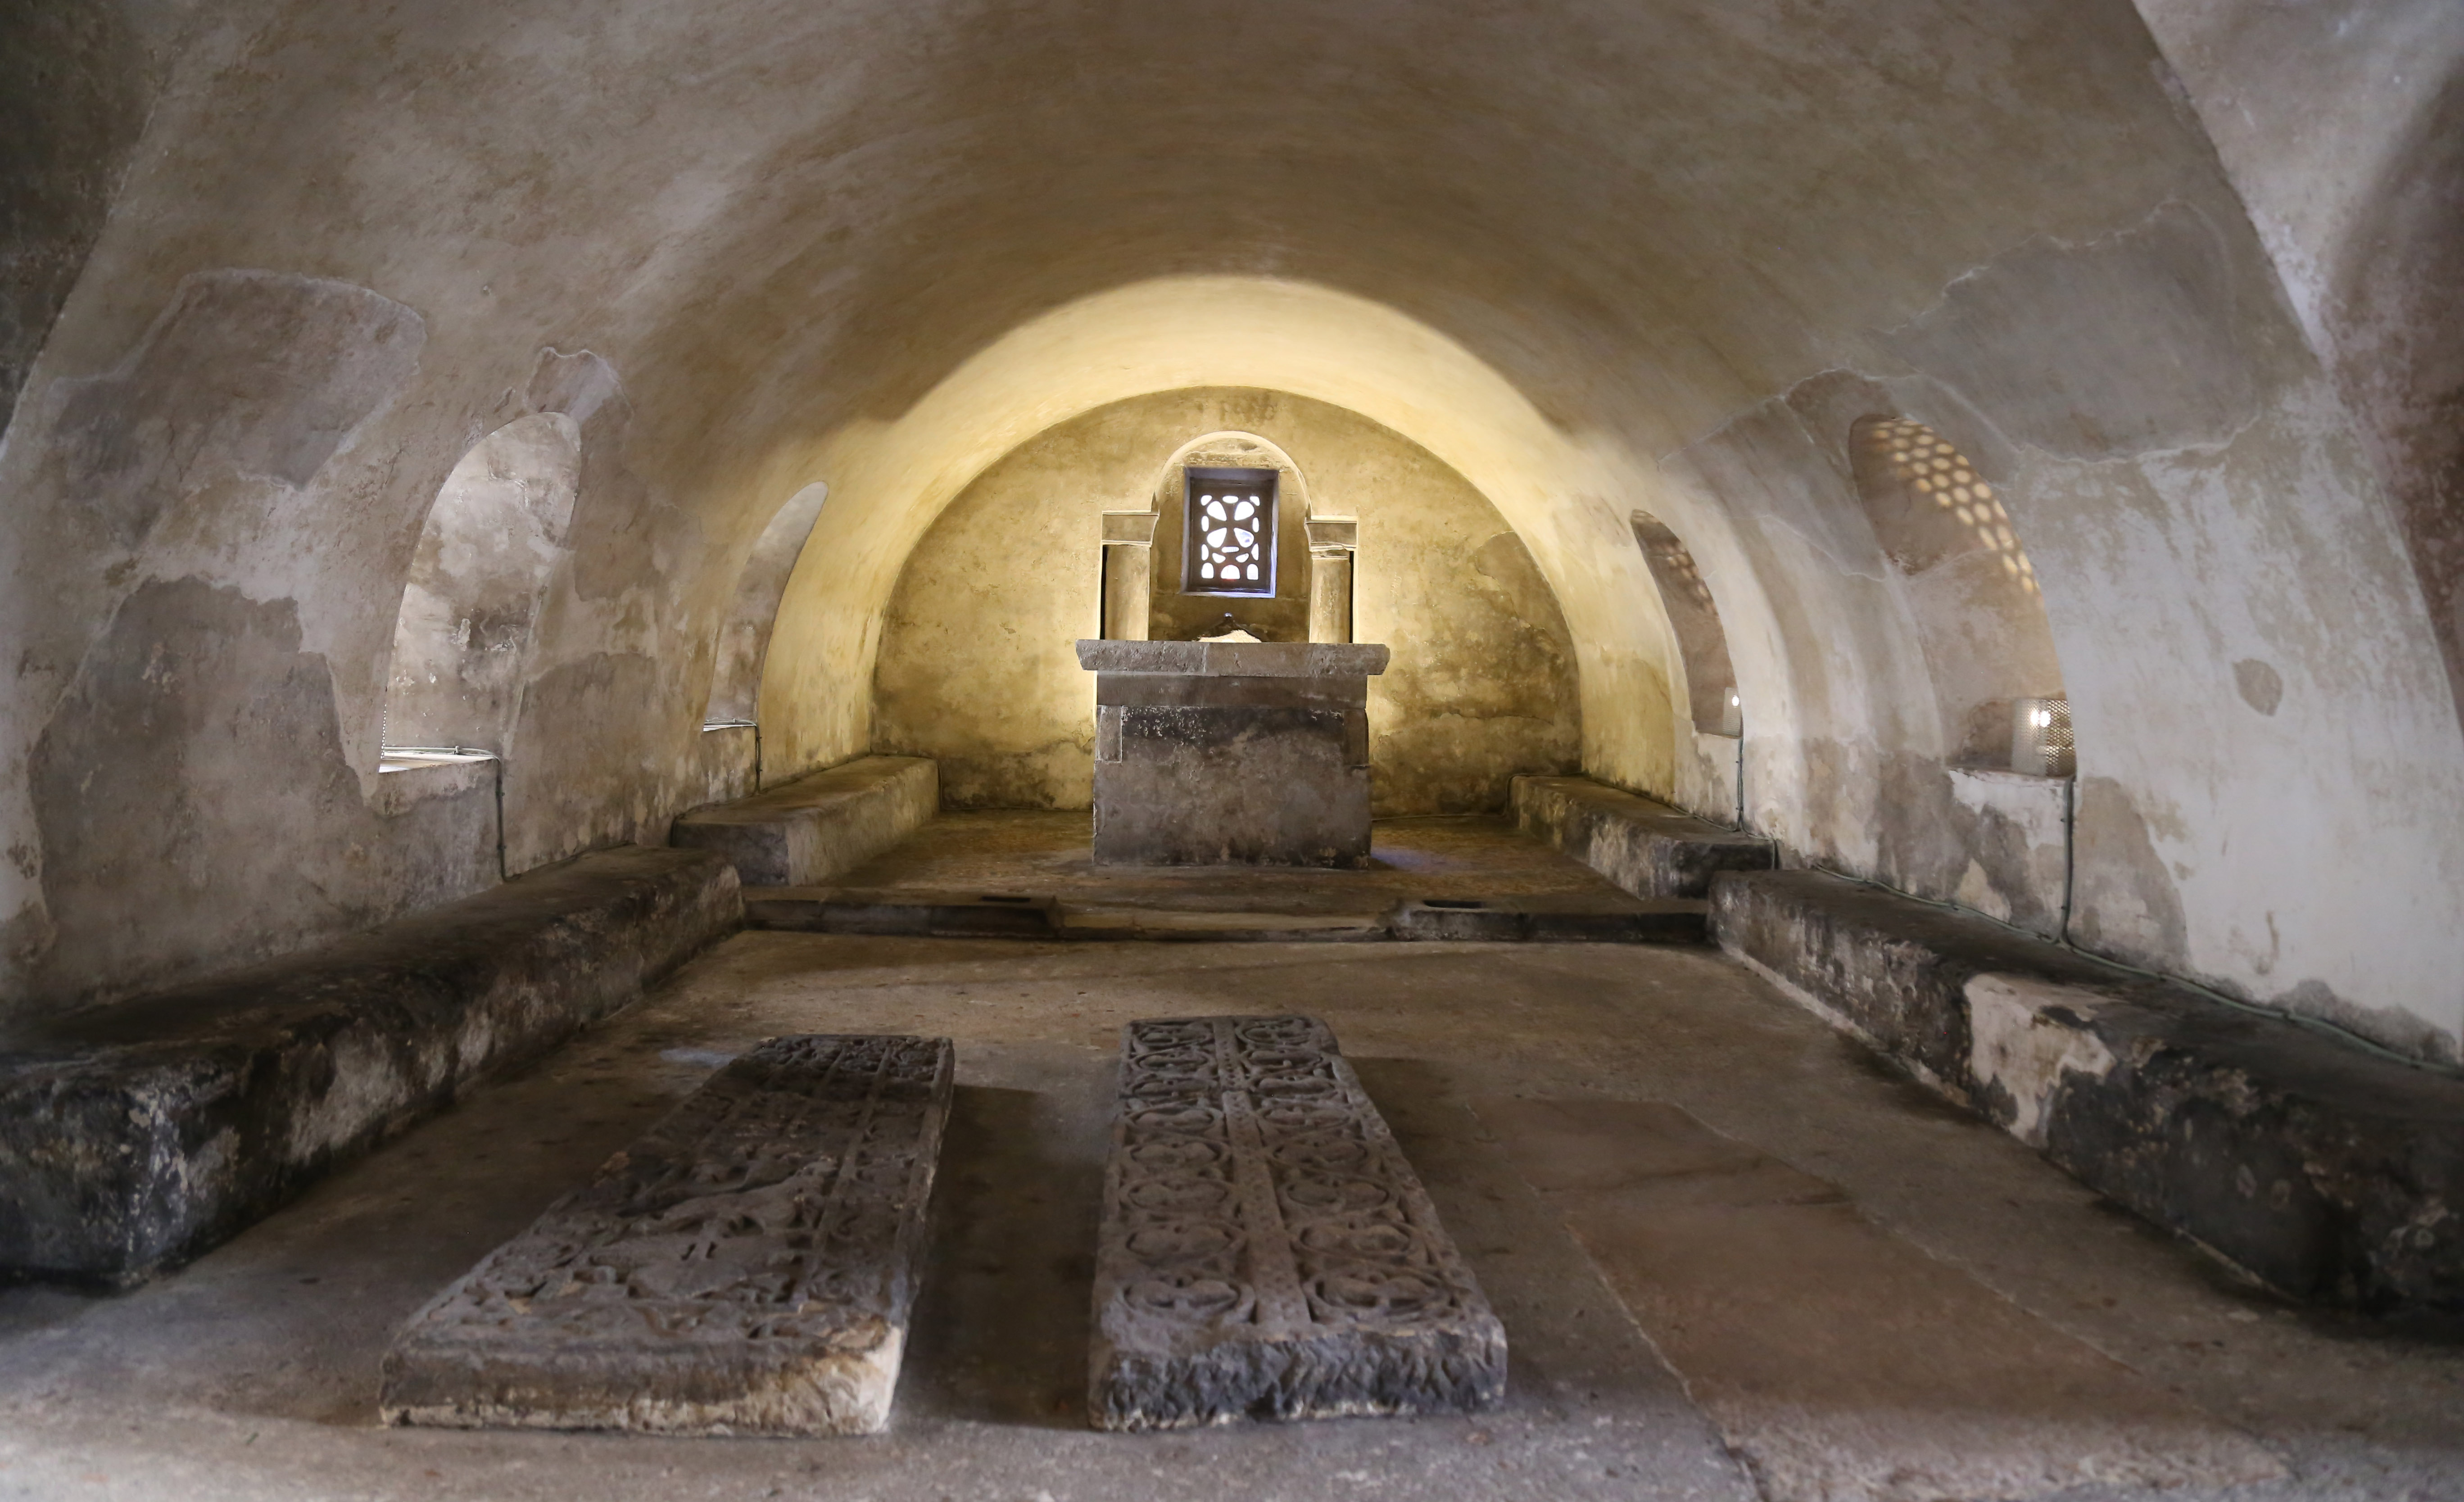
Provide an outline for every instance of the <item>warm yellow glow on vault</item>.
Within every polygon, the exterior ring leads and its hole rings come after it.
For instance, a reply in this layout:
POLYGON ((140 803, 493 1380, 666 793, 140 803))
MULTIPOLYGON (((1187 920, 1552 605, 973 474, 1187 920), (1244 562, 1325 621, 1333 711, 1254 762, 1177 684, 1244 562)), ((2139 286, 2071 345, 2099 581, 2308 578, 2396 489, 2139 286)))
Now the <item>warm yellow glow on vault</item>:
MULTIPOLYGON (((832 496, 791 583, 773 641, 762 696, 767 732, 801 761, 825 761, 865 748, 877 623, 906 556, 945 506, 983 469, 1035 433, 1094 408, 1149 392, 1204 386, 1275 388, 1347 408, 1403 433, 1464 475, 1519 532, 1554 588, 1579 649, 1587 764, 1620 781, 1665 785, 1671 765, 1673 652, 1664 617, 1621 518, 1660 487, 1647 460, 1555 429, 1515 387, 1452 340, 1391 308, 1319 286, 1263 278, 1192 277, 1153 280, 1084 299, 1029 321, 977 354, 896 421, 854 423, 773 462, 762 487, 782 498, 812 480, 827 481, 832 496)), ((1141 496, 1106 503, 1145 505, 1141 496)))

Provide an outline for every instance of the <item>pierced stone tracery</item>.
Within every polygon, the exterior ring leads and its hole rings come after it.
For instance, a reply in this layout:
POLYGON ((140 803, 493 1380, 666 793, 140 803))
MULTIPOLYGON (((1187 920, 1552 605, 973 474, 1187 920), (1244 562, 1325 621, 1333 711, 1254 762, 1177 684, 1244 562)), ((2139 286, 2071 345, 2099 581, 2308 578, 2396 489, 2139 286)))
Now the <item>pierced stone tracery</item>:
POLYGON ((1276 515, 1276 476, 1273 471, 1210 471, 1194 468, 1188 471, 1184 588, 1186 592, 1273 594, 1275 587, 1274 556, 1276 515))

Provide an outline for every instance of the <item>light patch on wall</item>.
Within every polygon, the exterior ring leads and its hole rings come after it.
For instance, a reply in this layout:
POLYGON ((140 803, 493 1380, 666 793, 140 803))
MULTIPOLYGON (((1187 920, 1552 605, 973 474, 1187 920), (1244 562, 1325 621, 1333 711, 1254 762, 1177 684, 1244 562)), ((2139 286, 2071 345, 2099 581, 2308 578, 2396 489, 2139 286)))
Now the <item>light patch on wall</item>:
POLYGON ((2013 530, 2011 519, 1993 490, 1951 445, 1926 426, 1904 418, 1875 422, 1864 430, 1862 441, 1872 457, 1886 465, 1892 476, 1965 528, 1977 544, 1993 552, 2004 572, 2029 595, 2041 595, 2035 573, 2013 530))
POLYGON ((2083 1024, 2097 1013, 2101 999, 2075 988, 2002 975, 1980 974, 1966 983, 1971 1036, 1970 1072, 1990 1095, 1997 1092, 2002 1098, 1992 1102, 2010 1133, 2035 1147, 2044 1146, 2047 1113, 2057 1091, 2075 1074, 2101 1080, 2118 1065, 2115 1055, 2083 1024))
POLYGON ((580 475, 579 427, 561 412, 517 418, 476 444, 454 468, 430 509, 404 592, 388 674, 382 741, 387 747, 476 748, 503 755, 522 688, 536 625, 551 576, 564 557, 580 475))
POLYGON ((1679 645, 1685 672, 1694 728, 1699 732, 1734 737, 1742 733, 1742 702, 1724 628, 1714 596, 1690 550, 1672 529, 1648 513, 1637 511, 1632 518, 1634 535, 1646 559, 1679 645))
MULTIPOLYGON (((1850 459, 1859 496, 1881 550, 1890 561, 1921 643, 1938 709, 1947 759, 1959 765, 2011 768, 2021 765, 2013 715, 2022 702, 2062 699, 2064 688, 2040 588, 2002 501, 1969 459, 1927 425, 1902 417, 1861 418, 1849 431, 1850 459)), ((2033 757, 2027 770, 2044 772, 2048 764, 2033 757)))

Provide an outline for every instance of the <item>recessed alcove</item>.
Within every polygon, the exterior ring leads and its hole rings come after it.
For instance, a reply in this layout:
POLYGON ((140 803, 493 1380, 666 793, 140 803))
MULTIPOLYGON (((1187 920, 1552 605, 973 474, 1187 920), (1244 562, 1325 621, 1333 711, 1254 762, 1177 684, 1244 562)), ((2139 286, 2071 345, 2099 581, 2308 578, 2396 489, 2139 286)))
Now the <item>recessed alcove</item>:
POLYGON ((1638 510, 1630 517, 1634 536, 1646 560, 1676 639, 1683 667, 1693 725, 1697 732, 1733 737, 1740 733, 1742 702, 1719 610, 1711 590, 1687 546, 1672 529, 1649 513, 1638 510))
POLYGON ((1369 683, 1374 804, 1379 816, 1502 811, 1515 774, 1571 770, 1578 754, 1580 711, 1571 634, 1550 585, 1492 503, 1458 473, 1389 429, 1338 407, 1279 392, 1195 388, 1113 403, 1036 435, 989 466, 927 530, 906 563, 886 612, 875 681, 875 750, 936 759, 951 808, 1088 807, 1093 764, 1091 687, 1069 644, 1099 635, 1107 514, 1153 513, 1151 638, 1190 640, 1221 632, 1227 614, 1267 641, 1307 642, 1310 630, 1310 517, 1331 514, 1353 524, 1353 639, 1392 645, 1392 666, 1369 683), (1191 469, 1272 471, 1278 480, 1274 595, 1184 593, 1182 515, 1191 469))
POLYGON ((1308 641, 1310 562, 1306 528, 1312 502, 1309 481, 1298 464, 1278 445, 1255 432, 1224 431, 1192 438, 1178 447, 1159 468, 1152 499, 1155 522, 1151 555, 1149 640, 1190 640, 1221 632, 1228 621, 1267 641, 1308 641), (1221 589, 1198 576, 1203 535, 1192 536, 1192 515, 1209 505, 1264 505, 1266 529, 1257 544, 1266 578, 1221 589), (1214 501, 1211 494, 1232 481, 1226 501, 1214 501))
POLYGON ((817 482, 799 489, 772 515, 756 541, 741 568, 720 630, 710 698, 704 717, 705 727, 714 731, 753 726, 758 720, 762 674, 781 600, 827 497, 828 485, 817 482))
POLYGON ((382 742, 386 748, 477 749, 504 755, 520 704, 522 671, 552 574, 564 558, 581 469, 579 427, 571 417, 554 412, 526 416, 495 431, 469 451, 451 473, 429 513, 402 596, 386 684, 382 742))
POLYGON ((1857 422, 1848 438, 1857 492, 1881 549, 1894 570, 1924 652, 1938 710, 1946 760, 1960 766, 2012 770, 2020 701, 2063 699, 2062 676, 2038 582, 2001 497, 1970 461, 1931 427, 1905 417, 1873 416, 1857 422))

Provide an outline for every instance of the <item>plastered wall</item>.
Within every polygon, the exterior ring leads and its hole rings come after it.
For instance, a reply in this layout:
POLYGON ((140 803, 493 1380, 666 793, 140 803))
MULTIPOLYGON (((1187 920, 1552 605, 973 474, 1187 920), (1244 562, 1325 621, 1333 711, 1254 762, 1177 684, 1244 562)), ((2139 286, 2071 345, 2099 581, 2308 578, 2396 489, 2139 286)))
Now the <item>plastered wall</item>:
MULTIPOLYGON (((946 806, 1085 808, 1091 785, 1093 679, 1076 664, 1074 639, 1095 634, 1100 514, 1179 500, 1178 461, 1194 437, 1231 429, 1267 441, 1266 458, 1289 460, 1304 483, 1285 487, 1295 542, 1298 510, 1359 519, 1361 541, 1355 576, 1355 639, 1391 645, 1390 669, 1371 682, 1373 797, 1379 815, 1490 811, 1505 807, 1513 774, 1573 769, 1580 735, 1572 641, 1548 585, 1504 519, 1461 475, 1392 431, 1331 405, 1261 389, 1170 391, 1108 405, 1040 433, 997 462, 956 498, 913 551, 891 597, 877 669, 876 749, 937 759, 946 806)), ((1286 551, 1279 564, 1306 606, 1307 556, 1286 551)), ((1157 551, 1173 545, 1158 527, 1157 551)))
POLYGON ((742 784, 751 752, 700 735, 718 599, 691 519, 649 492, 627 459, 632 416, 615 367, 589 352, 537 351, 481 421, 439 422, 425 319, 407 305, 342 281, 228 270, 188 276, 124 352, 93 375, 52 382, 33 424, 12 428, 3 462, 22 540, 7 598, 18 642, 21 780, 10 788, 30 822, 15 870, 40 878, 3 927, 16 1005, 39 1011, 107 997, 290 948, 478 889, 515 872, 609 843, 661 838, 671 812, 742 784), (452 467, 490 431, 551 415, 568 437, 557 536, 542 539, 528 616, 491 696, 489 748, 505 758, 502 828, 494 789, 449 771, 378 772, 385 680, 425 521, 452 467))
POLYGON ((1682 660, 1630 525, 1640 509, 1680 536, 1716 598, 1745 709, 1747 813, 1799 857, 2042 915, 2043 821, 1957 788, 1932 666, 1845 469, 1845 433, 1875 403, 1942 431, 1993 482, 2034 566, 2080 743, 2074 938, 2435 1055, 2464 1031, 2464 743, 2453 674, 2447 327, 2454 8, 2107 0, 1666 0, 1404 8, 1253 0, 957 10, 934 0, 545 7, 456 0, 235 0, 47 41, 98 70, 23 116, 44 273, 10 293, 21 386, 0 463, 0 1007, 46 1010, 316 941, 495 878, 463 784, 421 799, 375 769, 394 629, 430 503, 472 445, 525 416, 569 417, 581 458, 565 550, 539 605, 506 764, 508 866, 642 837, 749 767, 748 732, 703 736, 719 648, 764 533, 816 483, 829 496, 788 576, 752 699, 774 776, 868 750, 885 625, 911 554, 959 495, 1033 436, 1120 401, 1196 387, 1271 389, 1355 413, 1416 445, 1486 498, 1557 601, 1573 650, 1581 764, 1595 777, 1711 809, 1734 800, 1720 751, 1696 740, 1682 660), (1274 33, 1290 86, 1197 100, 1177 64, 1194 34, 1274 33))
POLYGON ((2464 279, 2454 269, 2464 260, 2464 9, 2445 0, 2333 0, 2294 6, 2271 0, 2139 0, 2181 94, 2210 132, 2297 315, 2326 361, 2390 489, 2460 710, 2464 710, 2464 279))
POLYGON ((1903 589, 1868 523, 1838 506, 1851 484, 1847 434, 1862 415, 1907 414, 1941 431, 1995 485, 2038 577, 2079 744, 2070 936, 2093 949, 2330 1017, 2397 1047, 2441 1055, 2451 1048, 2458 987, 2429 965, 2460 882, 2456 850, 2404 810, 2445 806, 2457 780, 2443 726, 2442 663, 2392 509, 2283 301, 2260 248, 2227 202, 2164 203, 2108 234, 2075 240, 2039 235, 1967 274, 1883 341, 1871 368, 1827 370, 1774 394, 1672 457, 1665 474, 1723 510, 1705 574, 1745 600, 1730 628, 1747 699, 1749 815, 1805 857, 2046 926, 2046 825, 1962 795, 1945 768, 1958 750, 1930 715, 1925 654, 1903 589), (2304 875, 2332 848, 2367 852, 2368 878, 2326 891, 2304 875), (2367 974, 2409 1001, 2363 1008, 2334 977, 2367 974))

